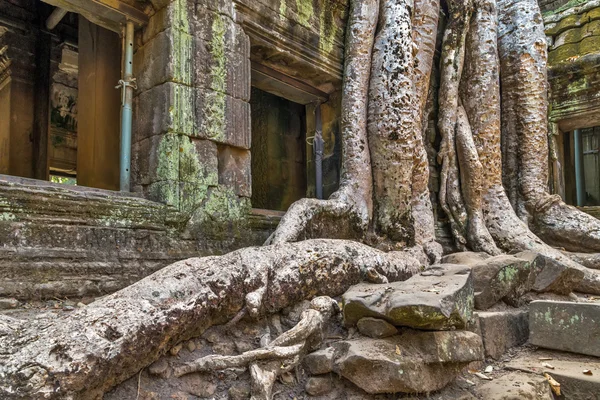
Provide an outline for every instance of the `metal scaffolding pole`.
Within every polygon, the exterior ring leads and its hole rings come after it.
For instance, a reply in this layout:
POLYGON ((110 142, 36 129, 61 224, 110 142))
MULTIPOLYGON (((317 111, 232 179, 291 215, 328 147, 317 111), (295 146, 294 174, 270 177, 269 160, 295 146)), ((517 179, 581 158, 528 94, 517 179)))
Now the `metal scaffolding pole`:
POLYGON ((131 147, 133 90, 137 88, 135 78, 133 78, 133 52, 134 30, 134 23, 128 20, 125 29, 125 36, 123 53, 124 57, 123 78, 119 82, 117 88, 121 88, 122 92, 121 127, 120 169, 120 190, 126 192, 130 191, 131 147))

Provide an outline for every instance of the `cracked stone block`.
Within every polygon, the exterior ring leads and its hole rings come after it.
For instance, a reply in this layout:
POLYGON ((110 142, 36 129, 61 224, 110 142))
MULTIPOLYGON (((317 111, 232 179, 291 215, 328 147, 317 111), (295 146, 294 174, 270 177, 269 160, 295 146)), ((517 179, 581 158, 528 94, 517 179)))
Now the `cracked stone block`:
POLYGON ((441 389, 454 380, 463 368, 471 362, 483 360, 483 349, 481 338, 475 333, 464 331, 441 331, 437 332, 407 331, 400 335, 382 339, 365 338, 336 342, 334 345, 337 357, 334 364, 334 370, 370 394, 383 393, 424 393, 441 389))
POLYGON ((435 266, 405 281, 386 284, 373 284, 363 283, 353 286, 342 296, 344 321, 347 326, 354 325, 362 318, 369 317, 382 319, 395 326, 405 326, 418 329, 431 330, 442 330, 458 328, 463 328, 472 317, 473 305, 473 285, 470 272, 467 267, 448 264, 435 266))

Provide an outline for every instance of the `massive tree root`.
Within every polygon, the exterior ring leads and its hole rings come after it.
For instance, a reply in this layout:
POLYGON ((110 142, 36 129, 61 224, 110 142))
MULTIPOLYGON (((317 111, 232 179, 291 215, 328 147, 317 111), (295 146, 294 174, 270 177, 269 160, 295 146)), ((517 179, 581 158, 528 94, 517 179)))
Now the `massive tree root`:
POLYGON ((367 110, 371 57, 375 30, 379 12, 379 0, 366 0, 352 3, 347 27, 341 123, 342 141, 342 173, 340 187, 328 200, 303 199, 293 204, 282 219, 276 231, 269 240, 270 243, 292 242, 317 237, 344 238, 362 238, 369 227, 373 211, 371 163, 367 137, 367 110))
POLYGON ((131 286, 60 318, 27 322, 0 317, 0 398, 5 399, 90 399, 99 398, 105 390, 123 381, 154 361, 177 343, 200 334, 210 326, 225 323, 246 307, 256 317, 274 312, 319 295, 332 296, 341 295, 352 285, 364 280, 378 283, 405 279, 420 270, 423 265, 403 252, 382 252, 355 242, 323 239, 239 250, 225 255, 184 260, 163 269, 131 286))
POLYGON ((241 367, 249 367, 251 372, 252 388, 252 400, 270 400, 273 386, 277 377, 283 373, 289 371, 298 365, 303 355, 320 347, 324 336, 325 325, 338 308, 337 303, 329 297, 324 296, 314 298, 309 309, 303 312, 300 322, 294 327, 260 349, 252 350, 239 355, 232 356, 210 355, 185 364, 176 368, 174 372, 176 377, 195 372, 212 372, 228 368, 241 367))
POLYGON ((535 0, 499 0, 498 5, 501 13, 499 33, 499 50, 502 63, 502 90, 503 134, 507 143, 506 150, 512 152, 517 147, 518 152, 503 154, 508 159, 516 157, 518 176, 513 172, 506 178, 518 184, 518 193, 510 190, 511 200, 533 231, 549 244, 571 251, 600 251, 600 220, 567 205, 557 196, 550 195, 547 190, 549 170, 548 152, 547 89, 547 47, 541 15, 538 4, 535 0))

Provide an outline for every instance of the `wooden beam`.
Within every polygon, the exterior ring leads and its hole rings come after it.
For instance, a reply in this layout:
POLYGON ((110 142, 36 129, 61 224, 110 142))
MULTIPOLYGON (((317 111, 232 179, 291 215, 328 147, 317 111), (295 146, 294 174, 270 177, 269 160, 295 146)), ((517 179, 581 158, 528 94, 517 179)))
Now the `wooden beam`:
POLYGON ((46 28, 49 30, 53 30, 68 12, 67 10, 57 7, 56 7, 46 21, 46 28))
POLYGON ((273 69, 258 63, 252 61, 252 85, 262 90, 290 100, 297 103, 305 105, 314 102, 325 102, 330 98, 328 94, 306 83, 293 78, 273 69))
POLYGON ((138 28, 147 24, 149 20, 148 16, 141 10, 133 6, 127 4, 119 0, 42 0, 42 1, 70 12, 78 13, 95 24, 115 32, 121 33, 121 25, 124 24, 129 20, 133 22, 138 28))

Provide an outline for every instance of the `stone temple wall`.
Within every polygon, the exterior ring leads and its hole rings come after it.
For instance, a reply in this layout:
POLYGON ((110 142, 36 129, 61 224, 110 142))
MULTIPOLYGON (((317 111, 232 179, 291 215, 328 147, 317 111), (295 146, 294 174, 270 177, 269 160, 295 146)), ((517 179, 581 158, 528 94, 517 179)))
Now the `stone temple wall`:
MULTIPOLYGON (((260 245, 276 227, 280 214, 253 211, 251 201, 251 166, 250 98, 252 63, 258 63, 295 79, 328 96, 329 100, 321 105, 325 143, 325 195, 337 188, 340 158, 339 114, 342 73, 344 27, 348 5, 339 0, 150 0, 145 3, 149 24, 136 32, 134 70, 138 88, 135 92, 132 155, 132 193, 120 193, 3 176, 0 182, 0 297, 34 298, 96 296, 119 289, 176 260, 199 255, 219 254, 250 245, 260 245)), ((314 191, 314 184, 309 181, 308 196, 314 191)), ((6 0, 0 0, 1 4, 12 7, 6 0)), ((307 161, 310 171, 312 158, 307 161)))

